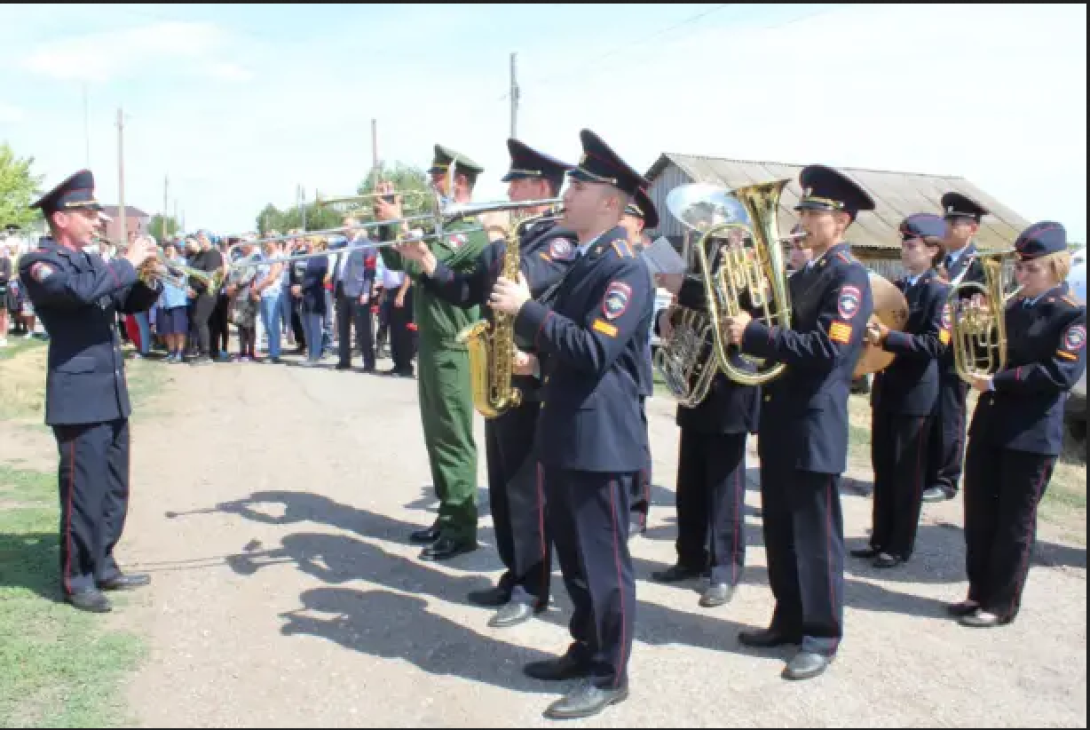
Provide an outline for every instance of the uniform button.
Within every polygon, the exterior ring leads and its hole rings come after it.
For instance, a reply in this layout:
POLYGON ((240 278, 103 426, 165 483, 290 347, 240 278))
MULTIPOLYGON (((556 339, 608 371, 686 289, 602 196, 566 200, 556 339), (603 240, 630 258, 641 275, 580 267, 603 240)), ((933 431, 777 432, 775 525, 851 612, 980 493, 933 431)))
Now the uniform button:
POLYGON ((764 397, 764 401, 767 402, 771 402, 772 398, 772 396, 770 395, 765 395, 764 397))

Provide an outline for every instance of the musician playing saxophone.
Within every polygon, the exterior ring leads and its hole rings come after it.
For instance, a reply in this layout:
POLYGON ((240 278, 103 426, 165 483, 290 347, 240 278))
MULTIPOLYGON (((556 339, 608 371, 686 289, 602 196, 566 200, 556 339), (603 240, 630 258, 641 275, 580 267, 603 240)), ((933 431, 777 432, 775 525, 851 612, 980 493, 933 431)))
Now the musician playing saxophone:
POLYGON ((1022 291, 1006 308, 1007 364, 991 377, 975 376, 972 387, 981 394, 969 431, 965 476, 965 531, 969 593, 967 600, 949 609, 967 627, 991 628, 1012 623, 1019 612, 1036 532, 1037 508, 1047 488, 1063 442, 1064 408, 1069 392, 1086 370, 1086 307, 1069 294, 1065 281, 1072 265, 1065 230, 1059 223, 1041 222, 1030 227, 1016 240, 1017 257, 1015 275, 1022 291))
MULTIPOLYGON (((531 342, 521 342, 512 384, 524 394, 521 404, 484 423, 491 509, 495 527, 497 550, 506 569, 495 588, 469 593, 470 602, 499 609, 488 624, 497 629, 521 624, 546 607, 550 597, 551 542, 545 533, 544 506, 532 452, 539 407, 538 384, 532 373, 536 359, 531 342)), ((466 308, 480 305, 485 318, 492 322, 495 312, 485 305, 498 277, 502 275, 507 248, 503 237, 484 248, 473 267, 458 273, 439 261, 423 243, 399 245, 402 255, 418 262, 423 275, 418 282, 428 291, 454 305, 466 308)), ((519 226, 519 270, 537 299, 560 280, 576 257, 575 235, 559 226, 557 216, 548 216, 548 207, 522 209, 519 217, 543 217, 519 226)), ((502 181, 509 183, 508 196, 514 202, 549 199, 558 196, 565 174, 572 166, 536 151, 515 138, 507 140, 512 165, 502 181)))

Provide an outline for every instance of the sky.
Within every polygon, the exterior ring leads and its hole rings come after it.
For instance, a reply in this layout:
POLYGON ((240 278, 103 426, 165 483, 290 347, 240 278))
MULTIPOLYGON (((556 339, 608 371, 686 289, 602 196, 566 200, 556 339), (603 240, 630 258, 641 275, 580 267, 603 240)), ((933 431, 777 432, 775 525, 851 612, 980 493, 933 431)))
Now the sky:
POLYGON ((454 148, 485 167, 475 198, 504 199, 508 159, 510 54, 516 52, 520 97, 516 135, 532 147, 573 162, 580 158, 579 130, 590 127, 641 173, 663 152, 962 176, 1028 219, 1064 222, 1072 240, 1086 241, 1086 5, 849 5, 379 5, 178 5, 0 6, 0 136, 21 156, 33 156, 45 190, 85 165, 95 172, 99 201, 117 203, 119 174, 117 112, 124 107, 125 202, 153 214, 164 210, 164 177, 169 179, 166 211, 184 213, 186 228, 235 233, 253 229, 258 212, 268 203, 291 206, 301 185, 308 196, 352 194, 372 165, 371 122, 377 120, 379 157, 427 167, 436 142, 454 148))

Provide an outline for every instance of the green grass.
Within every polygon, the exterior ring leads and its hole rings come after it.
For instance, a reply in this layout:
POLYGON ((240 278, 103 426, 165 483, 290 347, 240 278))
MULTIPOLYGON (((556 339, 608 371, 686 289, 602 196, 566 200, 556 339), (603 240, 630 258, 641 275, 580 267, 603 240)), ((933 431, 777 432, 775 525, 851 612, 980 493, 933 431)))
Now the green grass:
POLYGON ((77 612, 61 602, 55 475, 19 470, 0 465, 0 638, 0 727, 98 727, 119 725, 129 721, 118 690, 143 653, 142 641, 135 635, 104 629, 105 617, 77 612))
MULTIPOLYGON (((108 618, 79 612, 61 602, 56 474, 22 470, 0 463, 0 727, 99 727, 131 724, 120 689, 126 677, 135 669, 144 651, 141 637, 108 629, 108 618)), ((44 398, 44 342, 20 340, 0 353, 0 419, 10 419, 23 428, 40 428, 44 398)), ((168 380, 162 364, 143 361, 127 362, 130 397, 140 416, 158 415, 154 403, 144 409, 168 380)), ((115 607, 124 608, 124 598, 114 598, 115 607)))
POLYGON ((0 361, 12 359, 18 355, 18 354, 37 347, 45 347, 46 342, 42 340, 36 339, 27 340, 20 336, 8 335, 8 345, 0 349, 0 361))

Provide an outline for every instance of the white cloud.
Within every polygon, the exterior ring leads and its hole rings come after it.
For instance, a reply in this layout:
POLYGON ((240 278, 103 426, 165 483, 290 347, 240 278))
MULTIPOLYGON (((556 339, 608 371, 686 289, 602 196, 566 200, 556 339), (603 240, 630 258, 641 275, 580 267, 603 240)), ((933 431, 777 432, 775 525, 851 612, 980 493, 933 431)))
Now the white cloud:
POLYGON ((0 103, 0 123, 15 123, 23 121, 26 117, 26 112, 21 108, 8 104, 0 103))
POLYGON ((236 80, 243 71, 236 65, 208 61, 209 57, 227 46, 230 36, 215 24, 188 22, 161 22, 135 28, 82 35, 41 45, 19 64, 25 69, 44 76, 59 80, 106 82, 129 78, 156 70, 184 70, 188 64, 198 62, 212 77, 236 80))
POLYGON ((244 67, 234 63, 226 62, 214 62, 206 65, 203 70, 203 74, 208 77, 217 80, 229 82, 237 82, 241 83, 251 81, 254 77, 253 73, 244 67))

